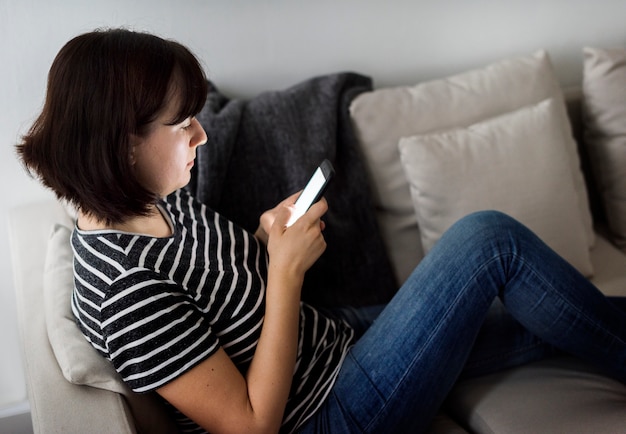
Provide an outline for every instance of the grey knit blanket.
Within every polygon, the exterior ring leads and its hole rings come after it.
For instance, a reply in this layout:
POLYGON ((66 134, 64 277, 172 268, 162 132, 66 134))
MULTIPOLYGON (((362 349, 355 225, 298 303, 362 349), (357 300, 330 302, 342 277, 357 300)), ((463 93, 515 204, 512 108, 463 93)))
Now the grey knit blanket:
POLYGON ((252 232, 257 228, 260 214, 303 187, 317 165, 326 157, 333 163, 336 174, 325 195, 330 208, 324 219, 326 223, 325 236, 328 246, 326 252, 306 274, 302 299, 316 305, 369 305, 388 301, 397 288, 393 273, 375 218, 368 178, 351 124, 348 110, 351 100, 357 95, 372 88, 371 78, 353 73, 339 73, 312 78, 285 90, 267 92, 249 100, 227 98, 211 83, 208 99, 198 118, 207 132, 208 143, 198 149, 197 159, 189 189, 200 201, 252 232))

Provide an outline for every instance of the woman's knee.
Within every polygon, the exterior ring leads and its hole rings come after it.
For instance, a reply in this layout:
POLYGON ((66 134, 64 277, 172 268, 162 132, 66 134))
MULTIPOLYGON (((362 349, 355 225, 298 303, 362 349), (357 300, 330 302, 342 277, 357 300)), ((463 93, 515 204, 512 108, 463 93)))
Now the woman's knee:
POLYGON ((456 222, 455 225, 460 225, 469 230, 479 231, 488 230, 496 228, 499 230, 510 228, 515 228, 521 224, 519 222, 509 215, 503 212, 495 210, 483 210, 479 211, 473 212, 463 217, 456 222))
POLYGON ((451 227, 449 231, 461 237, 471 244, 475 243, 511 240, 530 232, 527 228, 514 218, 507 214, 496 210, 484 210, 471 213, 460 219, 451 227))

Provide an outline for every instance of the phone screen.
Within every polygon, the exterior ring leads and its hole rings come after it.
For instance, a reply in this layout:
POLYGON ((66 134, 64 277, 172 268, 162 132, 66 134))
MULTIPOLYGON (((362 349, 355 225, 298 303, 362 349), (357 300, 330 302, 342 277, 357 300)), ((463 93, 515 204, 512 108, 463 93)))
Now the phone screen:
POLYGON ((289 221, 288 221, 287 226, 291 226, 296 220, 306 213, 307 210, 321 197, 330 178, 333 172, 332 166, 326 159, 315 171, 307 184, 295 203, 295 209, 289 221))

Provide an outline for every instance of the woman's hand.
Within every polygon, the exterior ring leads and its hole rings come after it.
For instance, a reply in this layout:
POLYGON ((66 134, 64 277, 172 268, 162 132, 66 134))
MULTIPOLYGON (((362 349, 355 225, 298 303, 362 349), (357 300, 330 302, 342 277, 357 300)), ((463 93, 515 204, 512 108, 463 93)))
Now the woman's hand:
MULTIPOLYGON (((284 208, 286 206, 293 210, 292 206, 302 191, 300 191, 292 195, 285 199, 273 208, 264 212, 260 217, 259 225, 254 235, 265 244, 268 245, 268 238, 273 224, 280 209, 284 208)), ((325 227, 324 222, 320 220, 321 230, 323 231, 325 227)))
POLYGON ((301 192, 298 192, 285 199, 273 208, 264 212, 260 217, 259 222, 259 226, 255 232, 255 236, 267 245, 268 241, 269 234, 277 214, 282 207, 293 205, 295 201, 301 192))
POLYGON ((293 211, 293 195, 287 201, 283 201, 266 216, 268 220, 273 219, 269 233, 267 245, 271 266, 303 275, 310 268, 326 249, 326 244, 323 234, 324 224, 320 219, 328 210, 327 201, 323 198, 311 206, 308 211, 291 226, 286 227, 293 211))
POLYGON ((312 206, 307 212, 288 228, 286 224, 294 211, 294 204, 301 191, 290 196, 281 202, 275 207, 263 213, 260 218, 260 224, 254 235, 267 245, 270 258, 270 264, 274 267, 281 267, 286 266, 293 271, 303 274, 316 261, 326 248, 326 244, 322 232, 326 225, 321 219, 328 209, 327 201, 323 198, 312 206))

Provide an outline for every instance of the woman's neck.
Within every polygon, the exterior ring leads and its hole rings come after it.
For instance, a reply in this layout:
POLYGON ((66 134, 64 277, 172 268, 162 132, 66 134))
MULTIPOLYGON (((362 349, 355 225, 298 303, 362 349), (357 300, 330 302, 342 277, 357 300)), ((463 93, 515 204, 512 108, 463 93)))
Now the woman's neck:
POLYGON ((172 235, 173 230, 168 218, 166 218, 158 207, 155 205, 153 210, 148 216, 136 216, 128 219, 121 223, 108 224, 100 220, 94 218, 93 216, 79 212, 78 215, 77 225, 79 229, 85 231, 108 230, 113 230, 137 234, 141 234, 159 238, 168 237, 172 235))

